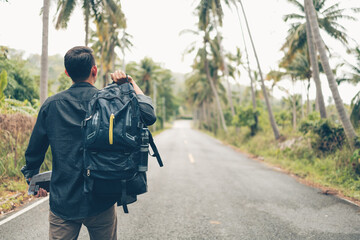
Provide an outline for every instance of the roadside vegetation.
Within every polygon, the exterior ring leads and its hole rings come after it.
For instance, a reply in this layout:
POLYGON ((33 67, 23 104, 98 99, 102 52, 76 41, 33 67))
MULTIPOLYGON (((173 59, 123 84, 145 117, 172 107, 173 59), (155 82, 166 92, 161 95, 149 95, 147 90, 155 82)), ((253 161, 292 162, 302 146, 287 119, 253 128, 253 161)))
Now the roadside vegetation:
POLYGON ((187 104, 193 110, 194 126, 249 154, 253 157, 277 166, 315 186, 321 186, 326 193, 338 194, 360 200, 359 109, 359 93, 354 97, 351 105, 343 104, 337 85, 345 82, 357 85, 359 81, 360 58, 358 45, 350 44, 350 35, 340 23, 341 20, 354 21, 359 17, 357 8, 343 9, 340 2, 333 4, 325 0, 287 1, 299 11, 283 16, 284 21, 289 23, 288 37, 279 51, 283 51, 283 58, 278 60, 278 68, 267 73, 263 73, 261 67, 261 59, 258 59, 246 16, 246 11, 241 1, 210 1, 200 1, 195 10, 198 16, 197 29, 184 31, 194 33, 198 38, 198 42, 191 45, 188 49, 196 54, 193 66, 193 71, 186 80, 187 104), (228 52, 222 48, 220 31, 223 15, 222 7, 229 7, 239 15, 239 29, 243 34, 242 51, 238 49, 228 52), (334 69, 330 68, 329 57, 332 51, 323 40, 322 34, 340 41, 357 64, 341 64, 334 69), (236 80, 240 70, 250 78, 250 86, 239 86, 239 84, 228 84, 229 78, 236 80), (319 79, 327 79, 333 96, 325 103, 319 79), (306 99, 294 90, 300 81, 306 86, 306 99), (272 94, 275 87, 284 92, 285 97, 278 99, 272 94), (316 100, 309 100, 309 88, 316 86, 316 100), (251 64, 248 57, 251 53, 255 54, 255 63, 251 64), (292 88, 283 88, 280 83, 285 82, 292 84, 292 88))

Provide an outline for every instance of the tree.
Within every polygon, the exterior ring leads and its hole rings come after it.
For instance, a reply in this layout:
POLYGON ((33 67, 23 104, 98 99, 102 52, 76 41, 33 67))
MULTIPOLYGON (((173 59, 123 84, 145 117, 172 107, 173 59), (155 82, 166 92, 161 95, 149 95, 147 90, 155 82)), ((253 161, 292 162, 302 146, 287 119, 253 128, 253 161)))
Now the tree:
POLYGON ((0 54, 0 72, 4 70, 7 72, 7 83, 6 87, 4 91, 5 98, 9 98, 16 99, 22 101, 29 100, 27 101, 33 102, 39 98, 39 78, 33 77, 29 72, 26 66, 27 61, 22 58, 22 56, 12 56, 12 50, 7 49, 5 54, 2 57, 0 54))
MULTIPOLYGON (((287 49, 287 57, 291 61, 294 57, 297 51, 301 51, 306 48, 308 48, 311 65, 313 70, 312 74, 316 88, 316 97, 321 117, 326 119, 326 110, 320 82, 318 64, 317 66, 318 59, 312 38, 312 34, 309 30, 309 27, 304 5, 297 0, 287 0, 299 9, 300 13, 292 13, 284 16, 284 21, 287 22, 292 21, 286 41, 282 47, 282 50, 287 49)), ((324 30, 331 37, 338 40, 347 46, 349 38, 343 26, 338 23, 338 20, 344 19, 351 20, 355 20, 355 18, 347 14, 347 9, 340 9, 340 3, 336 3, 327 8, 326 6, 327 0, 313 0, 315 7, 320 28, 324 30)), ((355 12, 360 9, 355 8, 351 8, 350 11, 355 12)))
MULTIPOLYGON (((204 70, 207 78, 209 82, 214 96, 221 121, 222 127, 227 132, 227 127, 225 121, 224 115, 221 104, 219 96, 213 79, 210 70, 209 62, 208 57, 208 50, 210 43, 210 34, 209 34, 212 29, 210 22, 211 14, 210 8, 209 4, 207 0, 201 0, 200 4, 197 7, 197 13, 199 18, 198 25, 199 30, 203 33, 203 48, 198 51, 198 55, 202 60, 204 70)), ((212 71, 213 74, 217 76, 215 72, 216 71, 212 71)))
POLYGON ((47 84, 48 78, 48 36, 49 16, 50 0, 44 0, 43 3, 43 21, 42 40, 42 44, 41 65, 40 86, 40 104, 44 103, 47 97, 48 93, 48 82, 47 84))
POLYGON ((98 61, 100 62, 100 72, 99 76, 103 78, 103 87, 109 82, 109 74, 112 69, 114 69, 116 57, 115 48, 117 47, 121 48, 122 44, 121 39, 119 39, 120 30, 126 28, 126 23, 125 16, 122 11, 120 4, 115 6, 111 9, 105 8, 105 10, 99 13, 97 18, 95 22, 96 24, 96 33, 92 35, 93 48, 98 61))
POLYGON ((312 71, 312 76, 314 80, 316 87, 316 98, 319 108, 321 118, 326 118, 326 110, 323 96, 322 91, 321 83, 320 79, 319 74, 318 60, 316 52, 316 47, 314 42, 313 35, 311 30, 310 23, 308 19, 308 15, 306 15, 306 27, 307 41, 309 57, 311 65, 312 71))
POLYGON ((248 23, 245 11, 241 0, 239 0, 245 21, 248 33, 252 46, 255 57, 257 64, 261 81, 261 86, 265 100, 269 116, 270 122, 271 125, 273 130, 274 136, 276 140, 280 138, 280 134, 277 126, 275 120, 270 103, 266 89, 264 81, 263 75, 260 64, 257 54, 256 50, 252 37, 250 29, 248 23))
POLYGON ((333 74, 332 70, 330 66, 328 57, 326 53, 326 48, 322 38, 320 34, 318 21, 316 15, 315 9, 313 4, 311 0, 305 0, 305 4, 306 12, 309 15, 308 19, 310 23, 311 30, 313 34, 317 49, 318 49, 322 65, 325 73, 327 77, 328 81, 336 107, 338 113, 343 127, 348 141, 350 146, 353 148, 357 136, 347 114, 338 90, 336 81, 333 74))
MULTIPOLYGON (((327 0, 313 0, 313 4, 314 4, 319 27, 328 35, 337 40, 347 47, 348 43, 349 36, 347 35, 346 30, 339 22, 339 20, 357 20, 352 16, 346 13, 349 11, 353 13, 359 11, 359 8, 354 8, 346 9, 340 8, 340 2, 334 4, 328 7, 326 6, 327 0)), ((303 49, 306 47, 307 41, 306 18, 307 20, 305 6, 301 2, 297 0, 288 0, 288 2, 294 5, 299 9, 300 13, 294 13, 288 14, 284 16, 284 21, 287 22, 292 21, 291 26, 288 32, 288 35, 282 49, 288 49, 288 55, 293 56, 299 49, 303 49)))
MULTIPOLYGON (((101 21, 101 15, 105 10, 109 12, 110 11, 112 15, 116 16, 117 12, 117 7, 119 3, 115 0, 102 0, 98 1, 88 0, 81 0, 80 2, 82 6, 84 16, 85 26, 85 46, 88 46, 89 38, 89 29, 90 31, 89 25, 91 14, 95 17, 96 21, 101 21)), ((74 0, 58 0, 57 10, 56 15, 57 15, 56 20, 55 29, 62 29, 67 28, 68 23, 70 19, 71 15, 75 8, 78 1, 74 0)))
POLYGON ((222 26, 222 21, 223 13, 222 9, 221 2, 220 0, 209 0, 211 3, 211 7, 213 15, 214 22, 214 26, 217 33, 216 36, 219 47, 219 51, 221 58, 221 63, 222 70, 225 76, 227 85, 228 100, 230 105, 231 112, 233 117, 235 116, 234 103, 233 105, 231 86, 230 87, 229 76, 229 71, 228 64, 226 61, 223 47, 222 42, 222 38, 221 33, 217 27, 222 26))

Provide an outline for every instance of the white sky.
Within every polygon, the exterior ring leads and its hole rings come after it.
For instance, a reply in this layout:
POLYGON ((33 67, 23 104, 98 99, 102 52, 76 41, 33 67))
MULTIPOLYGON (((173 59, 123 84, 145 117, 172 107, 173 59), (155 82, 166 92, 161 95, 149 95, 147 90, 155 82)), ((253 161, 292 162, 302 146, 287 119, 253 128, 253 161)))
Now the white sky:
MULTIPOLYGON (((190 72, 193 58, 189 54, 182 62, 182 53, 195 37, 188 35, 179 36, 180 31, 186 29, 195 29, 196 19, 192 14, 198 1, 192 0, 131 0, 122 2, 122 7, 127 19, 127 32, 133 35, 134 47, 131 52, 126 52, 126 61, 138 61, 146 56, 150 57, 172 71, 186 73, 190 72)), ((282 19, 283 15, 298 11, 285 0, 243 0, 244 5, 247 12, 249 22, 264 74, 271 69, 276 69, 282 54, 279 50, 284 41, 289 27, 282 19)), ((11 0, 7 3, 0 0, 0 45, 23 50, 27 53, 41 53, 42 19, 39 13, 44 0, 11 0)), ((69 48, 78 45, 84 45, 84 22, 81 10, 79 6, 73 14, 66 30, 55 30, 53 20, 56 10, 56 1, 52 0, 50 12, 49 49, 49 55, 56 54, 64 55, 69 48)), ((225 49, 234 52, 237 46, 243 49, 239 25, 236 13, 229 10, 224 6, 225 15, 223 33, 225 49)), ((349 103, 352 97, 359 91, 358 87, 344 85, 339 88, 344 102, 349 103)), ((342 23, 348 30, 349 35, 360 43, 360 21, 354 23, 346 22, 342 23)), ((339 55, 345 57, 345 49, 339 44, 331 40, 329 46, 339 55)), ((341 0, 341 7, 360 7, 360 0, 341 0)), ((326 100, 331 94, 329 90, 326 78, 322 77, 324 94, 326 100)), ((242 75, 239 80, 241 84, 248 85, 248 80, 246 72, 242 71, 242 75)), ((305 88, 300 83, 294 89, 298 92, 304 92, 305 88)), ((311 86, 311 98, 315 98, 315 87, 311 86)), ((273 93, 278 96, 285 95, 276 89, 273 93)), ((254 69, 256 65, 252 56, 250 60, 254 69)), ((291 88, 285 80, 281 85, 291 88)), ((354 61, 353 57, 347 57, 348 61, 354 61)), ((328 0, 330 4, 336 2, 335 0, 328 0)), ((360 19, 360 12, 356 18, 360 19)), ((325 38, 327 43, 330 41, 325 38)))

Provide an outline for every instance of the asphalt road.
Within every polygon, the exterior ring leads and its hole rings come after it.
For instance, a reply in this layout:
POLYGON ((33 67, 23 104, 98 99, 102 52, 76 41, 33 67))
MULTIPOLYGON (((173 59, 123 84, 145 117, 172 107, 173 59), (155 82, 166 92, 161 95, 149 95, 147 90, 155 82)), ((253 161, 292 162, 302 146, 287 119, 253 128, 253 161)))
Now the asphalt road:
MULTIPOLYGON (((172 129, 166 131, 157 136, 155 140, 165 164, 164 168, 159 168, 155 159, 151 159, 148 176, 149 192, 139 197, 137 202, 129 206, 130 214, 126 215, 122 212, 122 208, 117 208, 118 214, 118 239, 266 239, 360 239, 360 208, 336 197, 322 194, 320 190, 303 185, 288 175, 274 170, 259 162, 250 159, 204 134, 190 128, 190 121, 177 121, 172 129)), ((0 226, 0 239, 47 239, 48 233, 48 200, 23 214, 0 226)), ((85 226, 81 231, 79 239, 89 239, 85 226)))

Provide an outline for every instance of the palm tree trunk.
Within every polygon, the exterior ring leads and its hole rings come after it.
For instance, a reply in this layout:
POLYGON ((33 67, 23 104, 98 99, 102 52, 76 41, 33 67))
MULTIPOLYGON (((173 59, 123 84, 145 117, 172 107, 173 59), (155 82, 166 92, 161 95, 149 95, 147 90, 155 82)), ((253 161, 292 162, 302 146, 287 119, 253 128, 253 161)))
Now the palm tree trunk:
POLYGON ((322 39, 320 34, 319 27, 315 11, 312 0, 305 0, 306 4, 309 4, 307 9, 309 14, 309 19, 311 28, 320 57, 323 68, 327 77, 328 81, 336 107, 349 144, 354 149, 355 140, 357 137, 353 127, 347 114, 341 98, 338 89, 332 70, 330 66, 328 57, 326 54, 326 50, 325 45, 322 39))
POLYGON ((308 116, 312 109, 310 107, 309 91, 310 85, 310 78, 308 78, 308 84, 306 92, 307 96, 307 116, 308 116))
MULTIPOLYGON (((221 105, 220 100, 212 78, 210 74, 209 67, 208 58, 207 60, 206 50, 205 50, 205 54, 204 58, 205 64, 204 62, 206 75, 209 82, 212 90, 215 97, 216 104, 218 109, 218 113, 220 116, 222 126, 225 132, 227 132, 227 129, 224 116, 221 105)), ((206 48, 206 40, 204 40, 204 45, 205 43, 204 49, 207 49, 206 48)))
POLYGON ((125 55, 125 28, 123 31, 123 35, 122 39, 121 43, 122 41, 121 49, 123 58, 122 67, 124 72, 126 72, 126 68, 125 55))
MULTIPOLYGON (((292 110, 293 126, 293 130, 296 130, 296 125, 297 121, 296 117, 297 113, 296 108, 296 96, 295 92, 293 91, 292 102, 292 110)), ((293 90, 294 90, 295 86, 295 81, 294 76, 292 76, 292 80, 293 90)))
POLYGON ((296 130, 297 124, 297 118, 296 114, 297 116, 296 105, 296 97, 295 93, 292 97, 292 103, 293 109, 292 113, 293 117, 293 130, 296 130))
POLYGON ((304 4, 306 16, 306 26, 307 42, 310 59, 311 66, 312 70, 312 74, 316 87, 316 99, 317 105, 319 108, 321 118, 325 118, 327 117, 325 105, 323 96, 322 92, 321 83, 319 75, 319 69, 315 43, 314 44, 313 34, 311 30, 310 23, 308 19, 309 18, 308 7, 305 0, 304 4))
POLYGON ((256 100, 256 96, 254 86, 254 80, 252 76, 252 72, 250 67, 248 50, 247 49, 247 45, 245 39, 243 28, 238 8, 236 4, 235 5, 236 10, 238 18, 238 19, 240 26, 242 36, 245 49, 246 58, 247 64, 247 71, 249 76, 251 89, 251 93, 253 109, 255 111, 257 107, 256 100))
POLYGON ((84 3, 84 7, 85 23, 85 46, 88 46, 89 36, 89 28, 90 12, 90 4, 85 1, 84 3))
POLYGON ((223 62, 223 66, 224 70, 223 70, 226 80, 227 84, 227 88, 228 100, 230 105, 231 111, 233 117, 235 116, 235 112, 233 103, 232 96, 231 88, 229 80, 229 75, 228 66, 225 59, 224 52, 221 40, 221 34, 218 30, 218 21, 214 12, 214 23, 215 29, 217 33, 217 38, 220 49, 220 55, 223 62))
POLYGON ((249 27, 245 11, 241 0, 239 0, 239 2, 241 6, 243 14, 247 28, 250 39, 257 64, 261 81, 261 86, 265 100, 269 116, 270 123, 272 127, 274 135, 274 136, 276 140, 280 138, 280 134, 276 123, 275 120, 272 110, 268 96, 264 82, 263 76, 261 68, 257 54, 252 37, 249 27))
POLYGON ((44 0, 43 3, 43 19, 42 44, 41 67, 40 84, 40 104, 43 104, 47 97, 48 89, 48 36, 49 16, 49 14, 50 0, 44 0))

